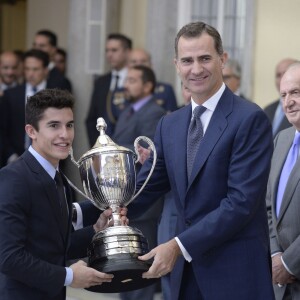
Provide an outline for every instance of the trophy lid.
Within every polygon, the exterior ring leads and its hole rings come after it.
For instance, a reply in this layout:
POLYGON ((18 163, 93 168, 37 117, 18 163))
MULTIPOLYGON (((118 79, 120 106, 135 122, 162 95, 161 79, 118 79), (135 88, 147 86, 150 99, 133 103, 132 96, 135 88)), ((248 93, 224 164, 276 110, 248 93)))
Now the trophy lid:
POLYGON ((107 125, 104 119, 102 118, 98 118, 96 127, 100 134, 96 141, 95 145, 88 151, 82 155, 78 162, 80 164, 86 159, 91 157, 92 156, 100 154, 115 153, 113 152, 122 153, 130 153, 136 156, 136 154, 131 150, 122 146, 117 145, 105 132, 107 127, 107 125))

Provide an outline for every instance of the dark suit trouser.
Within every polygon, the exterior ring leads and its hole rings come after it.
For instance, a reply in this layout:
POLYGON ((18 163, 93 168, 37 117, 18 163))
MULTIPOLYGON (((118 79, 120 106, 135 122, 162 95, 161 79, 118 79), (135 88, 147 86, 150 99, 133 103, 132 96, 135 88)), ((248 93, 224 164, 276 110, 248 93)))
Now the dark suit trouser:
POLYGON ((197 284, 191 264, 187 262, 185 262, 181 285, 180 290, 179 298, 177 299, 199 300, 204 300, 200 291, 197 284))

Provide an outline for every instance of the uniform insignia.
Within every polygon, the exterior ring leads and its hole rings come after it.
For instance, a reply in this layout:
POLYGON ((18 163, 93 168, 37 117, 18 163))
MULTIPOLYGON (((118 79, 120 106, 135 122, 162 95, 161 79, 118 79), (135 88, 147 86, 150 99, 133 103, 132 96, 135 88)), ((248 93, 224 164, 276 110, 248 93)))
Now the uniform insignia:
POLYGON ((160 106, 162 106, 164 104, 164 100, 162 99, 156 99, 156 103, 160 106))
POLYGON ((165 87, 162 85, 158 85, 155 89, 155 93, 163 93, 165 91, 165 87))

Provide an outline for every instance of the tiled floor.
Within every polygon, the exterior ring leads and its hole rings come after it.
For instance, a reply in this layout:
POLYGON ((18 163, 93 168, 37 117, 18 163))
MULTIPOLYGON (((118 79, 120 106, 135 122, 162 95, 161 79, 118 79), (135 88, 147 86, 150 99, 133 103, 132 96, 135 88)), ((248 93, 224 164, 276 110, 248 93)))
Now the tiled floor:
MULTIPOLYGON (((117 300, 119 299, 118 294, 100 293, 95 293, 84 290, 79 289, 67 288, 67 300, 117 300)), ((154 300, 163 300, 162 295, 159 293, 158 292, 155 296, 154 300)))

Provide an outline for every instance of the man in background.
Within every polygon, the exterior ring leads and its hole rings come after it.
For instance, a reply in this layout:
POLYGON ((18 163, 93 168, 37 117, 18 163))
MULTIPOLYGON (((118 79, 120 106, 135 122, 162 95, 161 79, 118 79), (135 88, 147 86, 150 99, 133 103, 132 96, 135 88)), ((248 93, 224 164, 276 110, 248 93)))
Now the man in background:
POLYGON ((132 41, 125 35, 117 33, 113 33, 107 36, 105 50, 106 48, 106 59, 112 70, 96 79, 95 81, 89 108, 86 120, 86 127, 90 146, 92 147, 95 143, 99 135, 99 133, 96 128, 97 119, 100 117, 104 118, 107 124, 107 128, 106 133, 110 136, 113 134, 116 123, 122 111, 127 107, 128 103, 124 96, 124 84, 127 73, 127 67, 128 57, 132 47, 132 41))
POLYGON ((223 78, 224 82, 229 89, 235 94, 243 98, 249 100, 241 93, 240 89, 242 72, 241 71, 241 67, 238 61, 233 59, 228 59, 223 69, 223 78))
MULTIPOLYGON (((158 105, 154 96, 154 91, 156 84, 155 74, 148 66, 136 65, 128 69, 124 87, 125 89, 125 97, 129 100, 130 104, 122 113, 117 121, 115 131, 112 137, 113 141, 122 146, 134 150, 134 141, 139 136, 145 136, 153 140, 154 135, 157 124, 161 117, 165 114, 165 110, 159 105, 158 105)), ((157 225, 161 212, 162 204, 158 202, 145 212, 143 209, 139 216, 130 220, 130 225, 141 230, 147 239, 150 250, 157 246, 157 225)), ((152 300, 156 289, 156 285, 152 285, 135 291, 121 293, 121 300, 152 300)))
POLYGON ((17 81, 17 76, 19 60, 17 56, 14 52, 10 51, 6 51, 0 54, 0 96, 2 96, 5 90, 16 86, 18 82, 17 81))
POLYGON ((34 49, 27 51, 24 55, 24 64, 25 82, 21 85, 17 85, 16 87, 6 90, 1 101, 0 122, 0 130, 3 134, 4 144, 4 164, 9 163, 17 159, 30 145, 30 141, 25 133, 25 106, 27 98, 46 88, 57 88, 64 89, 64 85, 62 81, 60 87, 57 83, 53 85, 53 81, 49 80, 48 74, 49 72, 48 68, 49 60, 48 54, 43 51, 34 49))
POLYGON ((283 110, 288 120, 292 126, 279 132, 274 141, 275 148, 274 150, 269 178, 267 194, 266 198, 269 222, 270 240, 272 260, 272 271, 274 288, 276 300, 289 299, 295 300, 300 298, 300 224, 299 220, 300 210, 300 204, 299 200, 300 194, 300 175, 299 171, 300 165, 299 157, 300 135, 300 63, 298 62, 293 64, 287 69, 282 77, 280 85, 280 92, 283 110))
MULTIPOLYGON (((171 85, 163 82, 157 82, 155 87, 154 96, 156 99, 157 104, 158 104, 163 107, 166 112, 171 112, 177 109, 177 103, 174 91, 171 85)), ((151 57, 149 53, 143 49, 137 48, 135 49, 134 49, 130 52, 129 59, 128 63, 129 67, 137 65, 144 65, 150 68, 152 68, 151 57)))
MULTIPOLYGON (((291 127, 291 125, 283 111, 281 98, 279 95, 279 99, 276 100, 267 106, 264 110, 268 117, 272 125, 273 137, 275 137, 279 131, 280 131, 289 127, 291 127)), ((296 60, 291 58, 285 58, 278 63, 275 70, 275 83, 278 94, 280 91, 280 82, 283 75, 290 65, 296 62, 296 60)))
POLYGON ((51 86, 56 86, 63 89, 66 89, 71 92, 72 88, 70 80, 67 78, 55 67, 54 58, 58 46, 57 37, 55 33, 49 30, 39 30, 35 35, 33 44, 33 48, 36 49, 41 50, 45 52, 49 55, 49 63, 48 67, 49 71, 48 76, 48 81, 51 86))

